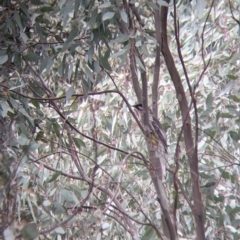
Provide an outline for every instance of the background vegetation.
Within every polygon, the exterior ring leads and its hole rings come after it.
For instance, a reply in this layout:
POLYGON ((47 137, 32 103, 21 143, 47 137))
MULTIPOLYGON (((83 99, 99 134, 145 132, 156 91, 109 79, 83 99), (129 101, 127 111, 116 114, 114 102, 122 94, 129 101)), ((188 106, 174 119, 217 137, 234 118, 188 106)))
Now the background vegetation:
POLYGON ((59 1, 45 0, 30 0, 18 1, 2 0, 0 11, 0 181, 0 231, 3 239, 194 239, 240 239, 239 154, 240 126, 239 9, 239 2, 234 0, 190 1, 126 1, 63 0, 59 1), (148 136, 149 114, 147 105, 160 120, 167 134, 169 148, 166 162, 167 174, 162 182, 162 174, 153 172, 163 165, 163 155, 157 156, 148 136), (142 120, 137 117, 130 106, 143 101, 145 112, 142 120))

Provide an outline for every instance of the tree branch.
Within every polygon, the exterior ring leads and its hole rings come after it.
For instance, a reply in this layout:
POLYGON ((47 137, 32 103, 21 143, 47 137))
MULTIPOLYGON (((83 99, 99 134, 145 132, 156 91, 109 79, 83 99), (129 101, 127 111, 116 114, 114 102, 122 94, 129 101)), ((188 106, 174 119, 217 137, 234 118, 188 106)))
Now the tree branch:
MULTIPOLYGON (((203 207, 202 199, 200 191, 199 181, 198 158, 196 154, 192 133, 191 119, 188 110, 188 104, 186 96, 179 74, 177 70, 171 53, 168 46, 167 35, 167 20, 168 8, 162 6, 161 9, 162 38, 162 53, 164 57, 168 70, 175 88, 176 93, 180 108, 182 117, 184 138, 185 143, 186 147, 186 151, 190 168, 190 172, 192 183, 193 200, 194 202, 195 212, 193 212, 196 226, 197 239, 205 239, 203 207)), ((189 91, 191 91, 191 86, 189 86, 189 91)), ((169 4, 169 0, 165 1, 169 4)))
POLYGON ((152 88, 152 108, 153 114, 158 120, 158 90, 159 82, 160 66, 160 62, 161 44, 161 33, 160 26, 161 28, 160 19, 160 11, 161 10, 158 9, 154 10, 154 16, 155 24, 156 38, 157 42, 156 47, 155 59, 154 72, 152 88))

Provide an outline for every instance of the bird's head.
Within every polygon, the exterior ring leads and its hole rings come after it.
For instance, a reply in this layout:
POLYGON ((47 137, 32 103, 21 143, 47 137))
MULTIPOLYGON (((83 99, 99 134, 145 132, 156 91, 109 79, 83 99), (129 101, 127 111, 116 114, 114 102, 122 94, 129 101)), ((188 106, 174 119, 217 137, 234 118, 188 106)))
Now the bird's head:
POLYGON ((131 106, 133 107, 139 111, 142 112, 143 108, 142 104, 138 104, 131 106))

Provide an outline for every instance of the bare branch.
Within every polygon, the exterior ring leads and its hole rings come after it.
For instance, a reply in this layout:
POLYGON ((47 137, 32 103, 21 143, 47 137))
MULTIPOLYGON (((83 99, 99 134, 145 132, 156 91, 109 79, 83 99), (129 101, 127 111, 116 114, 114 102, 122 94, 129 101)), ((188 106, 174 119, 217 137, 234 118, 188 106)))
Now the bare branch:
MULTIPOLYGON (((162 53, 164 57, 168 70, 174 85, 182 116, 183 130, 185 143, 186 147, 186 151, 190 168, 190 173, 192 181, 192 188, 194 204, 195 209, 194 216, 196 224, 196 231, 198 239, 205 239, 204 228, 204 223, 203 206, 199 183, 198 157, 196 154, 197 152, 195 148, 193 140, 192 131, 191 119, 189 113, 187 100, 186 96, 179 74, 177 70, 171 53, 169 49, 167 38, 167 20, 168 8, 162 6, 161 9, 162 39, 162 53)), ((182 58, 181 64, 184 70, 185 75, 188 85, 192 101, 194 101, 192 90, 184 63, 182 58)), ((177 27, 176 12, 175 8, 174 20, 176 41, 179 41, 178 36, 177 27)), ((179 56, 181 56, 180 45, 178 42, 178 50, 179 56)), ((196 104, 195 106, 196 115, 197 113, 196 104)), ((176 2, 173 7, 176 8, 176 2)), ((169 0, 165 1, 169 4, 169 0)))
POLYGON ((161 40, 161 32, 160 15, 160 11, 161 10, 157 9, 155 10, 154 11, 154 18, 155 22, 156 38, 157 42, 156 47, 155 59, 154 72, 152 88, 152 110, 155 117, 158 118, 158 93, 160 68, 160 61, 161 45, 162 47, 161 40))
POLYGON ((142 91, 140 87, 138 78, 137 73, 137 69, 135 55, 135 42, 134 38, 132 38, 129 40, 130 44, 129 56, 130 60, 130 68, 132 79, 133 87, 137 97, 139 103, 142 103, 142 91))

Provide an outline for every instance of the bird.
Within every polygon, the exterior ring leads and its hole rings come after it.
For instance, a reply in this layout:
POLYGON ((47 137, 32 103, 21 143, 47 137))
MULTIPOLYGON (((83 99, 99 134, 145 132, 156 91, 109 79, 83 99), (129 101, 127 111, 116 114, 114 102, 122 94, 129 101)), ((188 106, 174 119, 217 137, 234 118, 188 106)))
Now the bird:
MULTIPOLYGON (((158 145, 160 141, 164 149, 164 151, 167 155, 168 151, 168 147, 167 142, 166 135, 159 120, 153 115, 153 113, 150 108, 148 109, 149 115, 150 130, 152 143, 155 145, 158 145)), ((133 107, 138 110, 139 113, 143 114, 143 108, 142 104, 137 104, 132 106, 133 107)))

